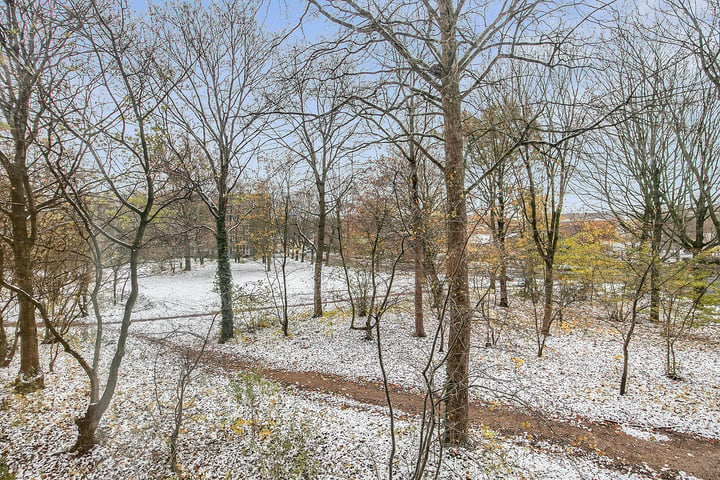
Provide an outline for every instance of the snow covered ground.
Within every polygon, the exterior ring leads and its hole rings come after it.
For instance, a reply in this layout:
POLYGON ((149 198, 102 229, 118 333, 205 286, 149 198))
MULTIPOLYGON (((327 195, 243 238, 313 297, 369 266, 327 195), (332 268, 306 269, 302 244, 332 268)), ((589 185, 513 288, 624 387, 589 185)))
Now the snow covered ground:
MULTIPOLYGON (((304 472, 317 479, 370 479, 386 477, 389 449, 388 418, 384 409, 362 405, 340 397, 271 388, 254 403, 239 398, 233 384, 243 388, 253 382, 212 370, 203 370, 192 383, 179 445, 179 463, 186 478, 274 479, 301 478, 304 472), (283 443, 284 438, 292 440, 291 446, 283 443)), ((61 452, 74 441, 73 419, 81 413, 85 388, 81 375, 68 358, 59 361, 44 391, 24 397, 2 392, 2 405, 0 454, 18 479, 148 479, 169 478, 167 439, 171 429, 172 381, 173 360, 164 358, 158 366, 154 354, 146 343, 133 340, 129 346, 119 390, 101 428, 102 443, 85 456, 77 458, 61 452), (154 397, 155 382, 160 382, 163 395, 154 397), (161 412, 158 403, 166 405, 161 412)), ((441 478, 584 479, 644 478, 603 469, 588 459, 570 457, 562 452, 542 451, 487 438, 473 450, 457 450, 444 457, 441 478)), ((398 420, 395 425, 398 441, 395 466, 397 478, 407 478, 412 468, 417 430, 416 423, 398 420)), ((7 384, 8 378, 4 371, 1 383, 7 384)))
MULTIPOLYGON (((696 333, 714 341, 681 343, 678 347, 684 381, 674 382, 663 376, 661 339, 655 327, 642 325, 631 347, 632 365, 628 396, 618 396, 620 339, 612 329, 586 314, 569 315, 549 340, 544 358, 537 358, 529 315, 521 306, 513 309, 497 346, 486 348, 483 326, 477 325, 472 355, 473 393, 478 398, 527 406, 553 416, 578 422, 606 420, 621 422, 626 433, 662 443, 664 428, 720 439, 720 328, 710 327, 696 333)), ((186 478, 292 478, 353 479, 387 478, 387 461, 390 450, 389 421, 385 410, 340 397, 280 388, 255 377, 203 367, 190 385, 180 443, 179 462, 186 478)), ((70 357, 60 356, 53 373, 46 373, 47 389, 24 397, 13 394, 9 386, 18 366, 0 370, 0 474, 3 460, 18 478, 169 478, 167 438, 172 427, 173 394, 180 361, 175 353, 137 337, 130 339, 116 396, 102 426, 103 442, 88 455, 77 459, 61 452, 74 442, 73 419, 81 413, 88 385, 70 357)), ((328 303, 323 319, 310 319, 310 307, 301 307, 290 323, 291 336, 285 339, 270 318, 269 327, 240 331, 236 341, 211 348, 275 368, 339 374, 350 379, 381 379, 375 343, 362 340, 362 332, 349 331, 345 304, 328 303)), ((479 440, 474 450, 454 450, 443 455, 441 478, 586 479, 645 478, 604 469, 591 459, 571 456, 561 451, 532 449, 479 431, 473 436, 479 440)), ((220 301, 213 291, 214 264, 209 263, 191 272, 146 276, 141 279, 142 293, 135 312, 138 319, 191 315, 217 310, 220 301)), ((392 309, 382 322, 383 351, 390 382, 419 390, 423 385, 421 373, 434 339, 412 337, 412 315, 400 305, 392 309)), ((152 337, 179 336, 181 331, 207 332, 211 316, 134 323, 131 331, 152 337)), ((408 477, 414 463, 418 424, 411 416, 394 424, 398 440, 395 467, 398 479, 408 477)), ((313 275, 309 267, 293 262, 289 289, 295 303, 309 303, 313 275)), ((267 277, 258 263, 233 264, 234 283, 254 288, 267 277)), ((338 272, 329 271, 328 290, 342 290, 338 272)), ((436 325, 428 319, 427 330, 431 333, 436 325)), ((46 362, 49 347, 42 347, 46 362)))
MULTIPOLYGON (((621 369, 621 337, 611 326, 595 317, 597 313, 580 310, 567 313, 561 326, 555 325, 542 358, 537 358, 532 318, 526 305, 511 308, 497 345, 485 348, 485 327, 479 323, 475 326, 471 361, 476 396, 486 400, 507 402, 514 398, 520 403, 560 418, 582 418, 595 421, 607 420, 649 429, 667 429, 720 439, 720 324, 694 330, 695 336, 717 341, 681 341, 676 348, 681 367, 682 381, 674 381, 664 376, 663 341, 659 327, 647 324, 638 326, 630 347, 631 363, 628 392, 624 397, 618 394, 621 369)), ((268 328, 242 332, 237 341, 218 347, 225 351, 279 369, 334 373, 350 379, 382 380, 375 343, 362 340, 364 333, 350 330, 345 304, 330 304, 323 319, 311 319, 308 306, 290 324, 291 338, 282 337, 275 322, 268 328)), ((413 320, 408 304, 392 309, 382 323, 383 352, 391 383, 420 389, 424 386, 422 372, 434 341, 432 333, 425 338, 412 337, 413 320)), ((207 298, 217 297, 212 292, 212 268, 208 267, 188 274, 149 277, 142 280, 143 289, 142 316, 148 317, 208 310, 207 298)), ((199 328, 207 322, 208 318, 137 324, 137 331, 156 334, 180 326, 199 328)), ((266 277, 258 263, 234 264, 235 284, 252 284, 266 277)), ((289 278, 291 292, 308 294, 313 272, 294 263, 295 269, 289 278)), ((342 288, 336 271, 328 289, 338 291, 342 288)), ((427 331, 433 333, 437 323, 431 317, 425 321, 427 331)))

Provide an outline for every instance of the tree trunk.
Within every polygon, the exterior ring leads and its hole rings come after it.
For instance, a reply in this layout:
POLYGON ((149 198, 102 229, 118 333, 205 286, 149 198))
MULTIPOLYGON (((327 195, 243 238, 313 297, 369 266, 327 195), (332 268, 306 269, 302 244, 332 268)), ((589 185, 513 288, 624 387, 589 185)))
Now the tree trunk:
POLYGON ((660 319, 660 276, 659 267, 661 256, 662 241, 664 221, 662 209, 663 202, 662 193, 662 173, 656 160, 653 156, 651 165, 652 183, 652 209, 651 242, 652 265, 650 275, 650 322, 659 323, 660 319))
POLYGON ((666 376, 671 379, 675 380, 679 380, 678 369, 674 347, 675 342, 671 335, 670 331, 666 336, 666 376))
POLYGON ((9 348, 7 340, 7 335, 4 326, 4 319, 1 312, 0 314, 0 367, 4 367, 6 361, 9 348))
POLYGON ((313 318, 322 317, 323 313, 322 298, 322 275, 325 237, 326 215, 326 205, 324 195, 324 189, 318 185, 319 200, 318 205, 318 223, 316 235, 315 261, 314 266, 313 291, 313 318))
POLYGON ((113 277, 113 305, 117 305, 118 301, 117 294, 118 281, 119 265, 118 267, 117 265, 112 267, 113 277))
POLYGON ((83 266, 83 273, 79 290, 77 295, 80 314, 82 318, 88 317, 90 313, 88 308, 89 304, 89 298, 90 272, 83 266))
MULTIPOLYGON (((28 133, 30 121, 30 103, 36 84, 38 73, 26 65, 39 65, 33 57, 36 53, 31 45, 29 51, 20 51, 18 59, 5 59, 12 64, 5 65, 6 75, 14 76, 10 84, 9 102, 3 105, 2 111, 6 125, 12 136, 13 158, 2 155, 2 164, 7 176, 10 206, 8 215, 11 229, 11 246, 14 258, 14 283, 28 295, 34 295, 34 269, 32 253, 35 246, 37 214, 27 163, 27 151, 31 141, 32 133, 28 133), (32 63, 23 63, 32 58, 32 63)), ((33 391, 44 387, 44 380, 39 358, 38 335, 35 320, 35 307, 25 295, 18 294, 18 335, 20 339, 21 363, 16 384, 18 391, 33 391)), ((4 19, 9 22, 4 31, 3 43, 7 46, 17 43, 24 45, 22 29, 14 15, 15 7, 14 2, 8 2, 8 16, 4 19)))
POLYGON ((498 277, 498 281, 500 288, 500 297, 498 306, 506 308, 509 307, 507 286, 508 280, 507 270, 508 268, 508 263, 507 248, 505 242, 505 227, 504 222, 500 226, 500 231, 498 237, 499 262, 498 277))
POLYGON ((418 238, 416 238, 414 246, 414 299, 415 327, 414 336, 421 337, 425 337, 426 333, 424 327, 423 302, 423 293, 424 277, 423 262, 422 241, 418 238))
MULTIPOLYGON (((123 310, 123 315, 116 347, 115 353, 111 361, 104 390, 101 397, 96 401, 92 396, 83 417, 77 418, 75 422, 78 428, 78 435, 76 442, 71 451, 76 451, 80 454, 86 453, 97 443, 96 430, 103 415, 109 406, 116 390, 120 368, 124 354, 132 318, 132 313, 139 293, 138 270, 139 248, 147 226, 147 220, 141 220, 136 236, 136 242, 131 250, 129 266, 130 270, 130 291, 123 310)), ((97 384, 97 378, 91 378, 92 384, 97 384)), ((152 194, 148 200, 152 202, 152 194)))
POLYGON ((84 454, 88 452, 97 444, 96 433, 103 412, 99 411, 97 403, 90 403, 84 416, 75 420, 78 430, 78 436, 74 445, 71 449, 72 452, 76 452, 80 454, 84 454))
POLYGON ((467 257, 467 222, 465 188, 465 170, 463 152, 459 74, 456 55, 458 49, 455 30, 457 20, 452 0, 439 0, 439 8, 441 32, 441 45, 442 87, 441 96, 444 124, 444 141, 445 163, 444 175, 447 197, 447 222, 449 301, 449 326, 447 368, 447 396, 445 416, 446 424, 445 441, 452 444, 466 443, 468 439, 469 415, 469 364, 470 334, 467 257))
POLYGON ((523 291, 525 295, 529 298, 533 299, 533 301, 537 301, 537 287, 535 269, 535 263, 531 255, 527 255, 527 257, 523 265, 523 270, 524 282, 523 291))
POLYGON ((552 321, 553 309, 554 277, 554 273, 552 261, 546 261, 545 263, 543 284, 544 292, 544 304, 543 319, 541 329, 541 334, 546 337, 550 335, 550 329, 552 321))
POLYGON ((423 265, 423 241, 424 235, 422 210, 420 205, 419 184, 417 160, 417 148, 414 143, 411 146, 412 152, 410 165, 411 167, 411 197, 413 213, 413 247, 414 269, 414 305, 415 327, 414 335, 418 337, 426 337, 424 326, 423 303, 424 272, 423 265))
POLYGON ((228 238, 226 224, 226 199, 221 197, 219 203, 218 214, 216 217, 216 246, 218 259, 217 260, 217 277, 221 303, 221 328, 220 343, 224 343, 234 337, 234 322, 232 304, 232 290, 233 284, 228 247, 228 238))
POLYGON ((288 338, 289 334, 289 312, 288 297, 287 274, 287 257, 284 256, 282 262, 281 266, 282 284, 282 317, 281 324, 283 335, 288 338))
POLYGON ((507 263, 501 263, 499 271, 499 276, 498 281, 500 288, 500 297, 498 306, 500 307, 507 308, 509 305, 508 297, 507 280, 507 263))
POLYGON ((629 348, 628 350, 629 339, 626 339, 623 344, 623 365, 621 377, 620 388, 620 396, 625 395, 626 391, 628 374, 629 366, 629 348))
MULTIPOLYGON (((11 193, 11 215, 13 235, 12 248, 14 256, 14 280, 16 285, 31 297, 34 293, 32 262, 31 257, 34 245, 32 233, 28 233, 29 226, 27 221, 29 216, 27 203, 22 172, 14 172, 10 175, 11 193)), ((35 313, 35 306, 25 295, 19 294, 18 299, 19 310, 18 319, 21 360, 20 370, 18 376, 17 387, 18 391, 26 392, 35 390, 44 387, 44 380, 39 358, 38 335, 35 313)))
MULTIPOLYGON (((178 441, 181 429, 184 412, 184 396, 186 384, 182 383, 178 388, 180 392, 176 405, 174 415, 174 427, 169 439, 170 446, 169 461, 172 472, 179 473, 178 458, 179 449, 178 446, 178 441)), ((183 374, 183 378, 187 379, 183 374)))
POLYGON ((429 281, 432 298, 432 307, 437 310, 441 309, 443 304, 443 285, 439 278, 435 264, 434 257, 426 246, 427 240, 423 238, 423 269, 426 277, 429 281))
POLYGON ((659 323, 660 319, 660 276, 657 259, 653 256, 650 277, 650 321, 654 323, 659 323))
POLYGON ((629 347, 637 321, 637 308, 640 297, 640 291, 645 280, 644 276, 641 282, 635 292, 635 297, 633 300, 630 325, 627 332, 624 337, 622 349, 623 351, 623 367, 620 386, 620 395, 625 395, 626 391, 629 369, 629 347))

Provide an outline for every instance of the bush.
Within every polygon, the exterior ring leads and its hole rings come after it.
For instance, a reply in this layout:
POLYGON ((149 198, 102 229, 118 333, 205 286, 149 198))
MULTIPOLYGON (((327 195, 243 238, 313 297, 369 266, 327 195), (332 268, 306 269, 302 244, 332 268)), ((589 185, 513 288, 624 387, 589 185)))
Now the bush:
POLYGON ((5 457, 0 455, 0 480, 15 480, 16 476, 10 470, 5 457))
POLYGON ((247 283, 243 285, 235 285, 233 289, 233 312, 238 320, 243 323, 243 329, 247 331, 252 331, 262 328, 266 328, 273 324, 274 317, 274 313, 269 307, 273 306, 272 295, 272 290, 260 280, 254 283, 247 283))
POLYGON ((231 387, 239 404, 247 414, 235 420, 231 428, 237 434, 250 439, 251 445, 246 454, 250 454, 257 458, 260 478, 308 479, 316 477, 320 470, 319 452, 318 446, 312 437, 312 425, 298 414, 297 410, 286 405, 283 400, 282 393, 279 385, 264 378, 258 370, 240 374, 237 379, 231 383, 231 387))

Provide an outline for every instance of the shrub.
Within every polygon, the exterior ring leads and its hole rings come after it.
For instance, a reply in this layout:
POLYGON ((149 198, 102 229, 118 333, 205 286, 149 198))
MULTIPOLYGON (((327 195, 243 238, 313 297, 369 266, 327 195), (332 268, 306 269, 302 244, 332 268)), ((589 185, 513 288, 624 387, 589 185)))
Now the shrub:
POLYGON ((5 457, 0 455, 0 480, 15 480, 16 476, 10 470, 5 457))
POLYGON ((311 434, 312 430, 310 422, 302 418, 297 410, 286 405, 279 385, 262 377, 260 371, 256 370, 251 372, 243 372, 230 384, 236 399, 246 414, 234 421, 231 428, 237 434, 250 439, 251 444, 247 453, 257 457, 260 478, 306 479, 316 477, 320 470, 319 451, 317 443, 311 434))
POLYGON ((266 328, 273 324, 274 314, 272 310, 266 307, 273 306, 272 295, 272 290, 260 280, 253 283, 247 283, 243 285, 235 285, 233 291, 233 312, 242 324, 245 331, 252 331, 262 328, 266 328))

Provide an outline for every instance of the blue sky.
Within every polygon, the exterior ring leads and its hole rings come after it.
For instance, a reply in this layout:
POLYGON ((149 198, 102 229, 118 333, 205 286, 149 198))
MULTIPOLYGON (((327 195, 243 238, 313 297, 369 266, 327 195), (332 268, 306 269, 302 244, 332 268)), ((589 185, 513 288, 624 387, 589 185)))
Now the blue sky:
MULTIPOLYGON (((295 0, 270 0, 266 2, 266 6, 261 12, 260 22, 266 25, 272 30, 280 29, 297 24, 305 8, 306 2, 295 0)), ((308 40, 312 40, 323 34, 333 30, 335 27, 316 15, 312 16, 309 15, 305 17, 300 34, 305 36, 308 40)), ((131 6, 135 9, 141 12, 146 12, 148 3, 160 4, 164 3, 163 0, 129 0, 131 6)), ((203 0, 206 4, 211 2, 203 0)))

